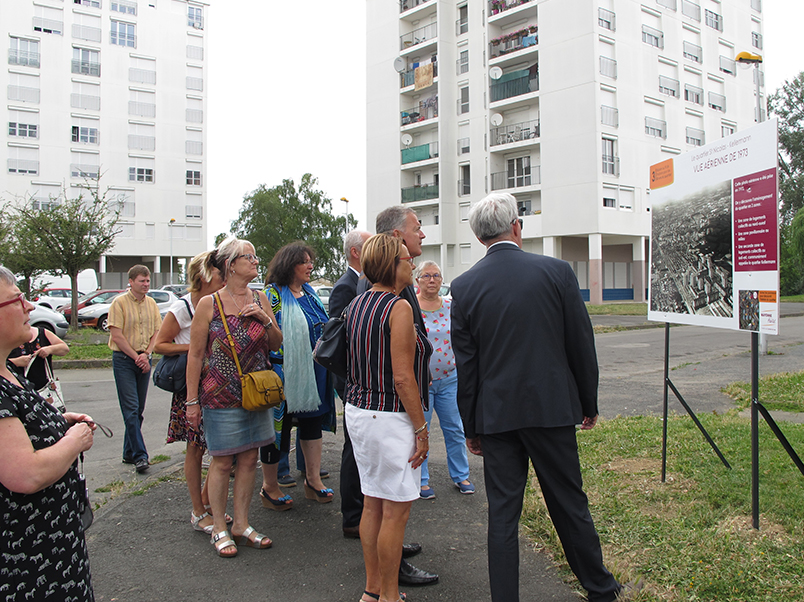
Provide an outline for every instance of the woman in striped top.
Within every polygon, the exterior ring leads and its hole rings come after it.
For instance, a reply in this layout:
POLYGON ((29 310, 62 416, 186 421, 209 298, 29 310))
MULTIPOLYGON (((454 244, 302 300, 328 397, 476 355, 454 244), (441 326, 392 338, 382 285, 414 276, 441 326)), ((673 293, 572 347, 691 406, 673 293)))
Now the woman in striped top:
POLYGON ((426 334, 415 329, 411 305, 395 293, 412 284, 414 264, 401 240, 385 234, 379 234, 368 239, 362 248, 361 261, 364 274, 374 285, 351 303, 348 309, 347 325, 349 352, 345 410, 364 497, 364 505, 360 529, 366 572, 365 602, 395 602, 399 600, 398 577, 404 533, 412 502, 419 497, 420 467, 427 456, 429 445, 423 403, 426 398, 427 368, 432 349, 426 334))

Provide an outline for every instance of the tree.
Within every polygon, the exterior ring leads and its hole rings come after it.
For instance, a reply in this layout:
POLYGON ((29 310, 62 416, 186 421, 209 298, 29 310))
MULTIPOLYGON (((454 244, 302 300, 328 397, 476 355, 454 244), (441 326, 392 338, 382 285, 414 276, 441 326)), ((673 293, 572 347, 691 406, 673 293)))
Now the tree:
POLYGON ((40 208, 39 204, 29 198, 18 199, 14 207, 15 214, 13 220, 14 239, 31 252, 42 269, 70 277, 72 295, 71 327, 77 327, 77 279, 80 271, 91 266, 113 248, 116 236, 121 231, 117 224, 119 217, 119 208, 116 202, 107 200, 108 189, 101 195, 99 179, 86 182, 77 198, 68 199, 65 190, 62 198, 53 200, 46 209, 40 208))
POLYGON ((779 117, 779 143, 781 148, 780 157, 780 210, 783 223, 790 224, 799 209, 804 208, 804 71, 792 80, 785 82, 782 87, 769 97, 768 102, 770 111, 779 117))
MULTIPOLYGON (((316 256, 313 277, 335 281, 345 269, 345 262, 342 251, 343 235, 357 225, 357 220, 350 214, 346 216, 336 216, 332 214, 332 201, 321 191, 316 189, 318 179, 308 173, 303 176, 297 190, 292 179, 284 179, 281 185, 270 188, 261 185, 245 197, 238 216, 231 224, 232 233, 239 238, 246 239, 254 245, 257 255, 262 258, 263 273, 269 261, 282 246, 297 240, 303 240, 315 250, 316 256)), ((216 243, 223 238, 219 234, 216 243)))

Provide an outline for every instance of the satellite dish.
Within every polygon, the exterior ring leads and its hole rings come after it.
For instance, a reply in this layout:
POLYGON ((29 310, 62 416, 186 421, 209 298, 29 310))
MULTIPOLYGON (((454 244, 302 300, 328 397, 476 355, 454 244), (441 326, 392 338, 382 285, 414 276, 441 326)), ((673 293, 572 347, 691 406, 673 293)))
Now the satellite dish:
POLYGON ((395 70, 399 73, 405 72, 406 68, 406 60, 402 57, 396 57, 393 64, 395 70))
POLYGON ((410 134, 406 133, 402 135, 401 140, 405 147, 409 147, 413 140, 412 136, 410 134))
POLYGON ((500 113, 495 113, 491 116, 490 120, 493 126, 498 126, 502 124, 503 122, 503 117, 500 113))
POLYGON ((492 79, 496 80, 500 78, 502 76, 503 72, 501 68, 497 66, 493 66, 489 71, 489 74, 492 79))

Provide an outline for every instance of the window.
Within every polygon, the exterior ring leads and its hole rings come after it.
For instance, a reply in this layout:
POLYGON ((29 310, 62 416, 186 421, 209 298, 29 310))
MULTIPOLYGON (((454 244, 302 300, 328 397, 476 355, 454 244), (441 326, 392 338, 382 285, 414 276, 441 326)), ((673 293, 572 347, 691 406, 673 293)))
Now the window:
POLYGON ((75 143, 90 144, 97 145, 99 142, 99 131, 97 127, 79 126, 72 126, 72 142, 75 143))
POLYGON ((40 83, 38 75, 18 73, 10 73, 8 75, 8 83, 7 96, 8 100, 17 101, 27 103, 39 103, 40 99, 40 83))
POLYGON ((101 16, 82 13, 73 13, 72 34, 73 38, 100 43, 102 38, 102 25, 101 16))
POLYGON ((203 219, 203 207, 200 205, 185 205, 185 215, 187 219, 203 219))
POLYGON ((203 133, 201 130, 191 129, 186 129, 186 135, 185 150, 186 154, 197 155, 203 155, 203 133))
POLYGON ((15 122, 10 121, 8 124, 8 135, 11 136, 17 137, 38 138, 38 125, 25 123, 15 122))
POLYGON ((614 107, 606 105, 601 105, 601 124, 611 126, 618 127, 618 109, 614 107))
POLYGON ((152 183, 154 180, 154 172, 153 168, 135 167, 129 167, 129 181, 143 182, 147 182, 152 183))
POLYGON ((756 48, 761 50, 763 47, 762 36, 763 35, 757 32, 752 32, 752 45, 756 48))
POLYGON ((457 75, 463 74, 468 72, 469 68, 469 54, 468 50, 464 50, 460 52, 458 61, 457 62, 457 75))
POLYGON ((111 24, 110 43, 114 45, 118 45, 127 47, 136 48, 136 43, 135 26, 134 24, 111 20, 111 24))
POLYGON ((71 166, 70 164, 71 177, 85 179, 94 179, 100 177, 100 159, 99 154, 90 152, 79 152, 73 151, 71 154, 71 166))
POLYGON ((680 93, 680 85, 678 80, 664 76, 659 75, 659 89, 660 93, 668 95, 674 97, 678 97, 680 93))
POLYGON ((119 196, 123 197, 117 199, 117 208, 119 212, 120 217, 127 217, 132 218, 136 216, 136 206, 133 200, 129 200, 124 194, 119 196))
POLYGON ((751 8, 757 11, 761 11, 761 0, 751 0, 750 2, 751 8))
POLYGON ((197 29, 203 29, 203 17, 202 8, 200 7, 188 6, 188 25, 197 29))
POLYGON ((730 124, 722 123, 721 128, 721 133, 722 137, 726 137, 734 134, 736 130, 736 126, 730 124))
POLYGON ((79 4, 85 6, 96 8, 101 8, 101 4, 100 0, 73 0, 74 4, 79 4))
POLYGON ((471 244, 465 243, 461 243, 459 247, 460 257, 460 263, 466 265, 472 263, 471 244))
POLYGON ((616 208, 617 204, 616 198, 608 197, 604 197, 603 200, 603 206, 607 208, 616 208))
POLYGON ((129 70, 129 82, 149 84, 156 84, 156 60, 137 57, 131 57, 131 62, 129 70))
POLYGON ((192 186, 201 186, 201 171, 191 170, 186 170, 186 184, 192 186))
POLYGON ((16 65, 34 67, 40 67, 40 61, 39 42, 35 40, 30 40, 11 36, 10 39, 10 45, 8 63, 11 65, 16 65))
POLYGON ((155 91, 134 89, 130 89, 129 95, 128 115, 154 118, 156 114, 155 91))
POLYGON ((27 174, 36 176, 39 172, 39 149, 35 148, 8 146, 8 156, 7 167, 8 173, 22 175, 27 174))
POLYGON ((704 131, 696 128, 686 127, 686 142, 694 146, 702 146, 705 142, 705 136, 704 131))
POLYGON ((93 110, 100 110, 100 85, 89 83, 72 81, 72 87, 71 102, 70 106, 74 108, 93 110))
POLYGON ((685 84, 685 100, 691 102, 701 105, 703 105, 703 90, 700 88, 689 84, 685 84))
POLYGON ((604 56, 600 56, 600 73, 605 76, 613 79, 617 79, 617 63, 614 59, 604 56))
POLYGON ((681 0, 682 4, 682 14, 693 19, 697 21, 701 21, 701 12, 700 5, 695 3, 688 0, 681 0))
POLYGON ((657 0, 657 4, 666 8, 673 10, 677 10, 677 4, 676 0, 657 0))
POLYGON ((705 8, 704 13, 705 17, 704 21, 706 25, 721 32, 723 31, 723 27, 722 16, 705 8))
POLYGON ((188 90, 192 90, 203 91, 203 70, 201 67, 189 66, 187 67, 186 88, 188 90))
POLYGON ((187 97, 186 117, 186 121, 192 123, 203 123, 203 100, 200 98, 193 98, 187 97))
POLYGON ((605 174, 619 176, 619 159, 615 153, 615 145, 616 141, 614 139, 602 138, 602 172, 605 174))
POLYGON ((667 126, 665 121, 649 117, 645 117, 645 133, 651 136, 658 137, 663 139, 667 137, 667 126))
POLYGON ((63 12, 61 8, 54 8, 35 4, 34 8, 33 27, 34 31, 62 35, 63 31, 63 12))
POLYGON ((458 6, 458 12, 459 18, 456 24, 456 31, 457 35, 461 35, 468 32, 468 5, 458 6))
POLYGON ((471 193, 471 183, 470 164, 459 165, 460 178, 458 182, 458 197, 470 195, 471 193))
POLYGON ((615 31, 616 26, 615 19, 615 13, 609 10, 598 8, 598 22, 599 26, 603 28, 611 31, 615 31))
POLYGON ((136 1, 130 0, 112 0, 111 5, 111 11, 131 15, 137 15, 137 5, 136 1))
POLYGON ((465 86, 460 88, 459 92, 458 109, 458 114, 464 114, 469 112, 469 87, 465 86))
POLYGON ((719 56, 719 68, 722 72, 733 75, 736 75, 736 60, 723 56, 719 56))
POLYGON ((99 51, 73 47, 72 72, 73 73, 100 77, 100 72, 99 51))
POLYGON ((643 24, 642 29, 642 41, 649 45, 662 49, 664 47, 663 32, 643 24))
POLYGON ((698 63, 702 63, 702 50, 701 46, 694 44, 690 42, 684 41, 683 44, 683 56, 687 59, 698 63))
POLYGON ((460 221, 467 222, 469 218, 469 214, 471 207, 471 203, 465 202, 459 204, 460 221))
POLYGON ((526 156, 507 160, 507 187, 519 187, 531 185, 531 165, 530 156, 526 156))
POLYGON ((726 100, 724 95, 709 91, 708 96, 708 104, 710 108, 723 112, 725 112, 725 108, 726 100))
POLYGON ((155 151, 155 127, 153 124, 139 123, 133 123, 129 122, 128 148, 136 150, 155 151))

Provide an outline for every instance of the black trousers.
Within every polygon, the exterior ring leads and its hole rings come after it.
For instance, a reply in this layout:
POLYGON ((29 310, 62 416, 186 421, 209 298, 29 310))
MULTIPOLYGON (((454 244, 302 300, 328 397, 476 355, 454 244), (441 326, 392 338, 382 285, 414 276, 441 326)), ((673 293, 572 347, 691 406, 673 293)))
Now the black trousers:
MULTIPOLYGON (((340 478, 340 490, 342 521, 342 527, 358 527, 362 516, 363 504, 363 496, 361 488, 359 474, 348 430, 345 414, 343 415, 343 424, 344 444, 342 455, 340 478)), ((344 391, 341 389, 338 393, 342 400, 344 391)))
POLYGON ((571 568, 588 594, 589 602, 612 602, 621 587, 604 565, 599 539, 588 509, 588 500, 583 490, 574 426, 551 428, 532 428, 480 436, 483 451, 485 484, 488 500, 489 515, 488 534, 488 557, 492 602, 517 602, 519 598, 519 562, 518 529, 528 471, 528 460, 532 461, 550 515, 571 568))

